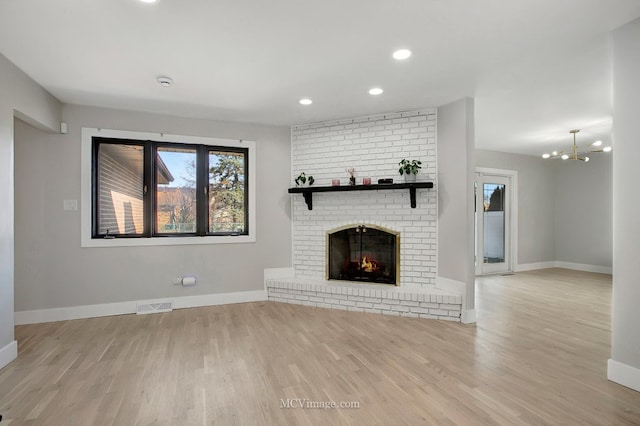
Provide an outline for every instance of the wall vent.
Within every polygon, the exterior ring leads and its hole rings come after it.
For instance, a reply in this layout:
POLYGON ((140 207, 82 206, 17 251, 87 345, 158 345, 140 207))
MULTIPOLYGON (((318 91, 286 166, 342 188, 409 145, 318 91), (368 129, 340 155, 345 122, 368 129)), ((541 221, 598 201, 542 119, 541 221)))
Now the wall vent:
POLYGON ((147 303, 137 304, 136 314, 139 315, 154 313, 166 312, 170 312, 173 310, 172 301, 164 301, 166 302, 151 303, 147 303))

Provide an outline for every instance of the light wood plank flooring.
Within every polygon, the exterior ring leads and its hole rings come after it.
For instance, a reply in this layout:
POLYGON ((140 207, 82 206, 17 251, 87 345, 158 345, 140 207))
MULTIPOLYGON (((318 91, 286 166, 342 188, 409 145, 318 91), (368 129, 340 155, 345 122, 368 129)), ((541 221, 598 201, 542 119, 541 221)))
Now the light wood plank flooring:
POLYGON ((606 362, 610 355, 610 315, 611 281, 610 276, 554 269, 503 276, 484 277, 477 280, 478 324, 474 325, 357 313, 264 302, 180 310, 169 313, 140 316, 130 315, 15 327, 20 350, 18 359, 0 371, 0 414, 5 415, 1 425, 130 425, 137 424, 198 425, 202 424, 239 425, 355 424, 514 425, 521 424, 640 425, 640 394, 606 380, 606 362), (356 402, 360 408, 308 408, 309 404, 327 403, 356 402), (297 406, 301 401, 290 401, 290 408, 280 408, 287 399, 307 399, 305 409, 297 406))

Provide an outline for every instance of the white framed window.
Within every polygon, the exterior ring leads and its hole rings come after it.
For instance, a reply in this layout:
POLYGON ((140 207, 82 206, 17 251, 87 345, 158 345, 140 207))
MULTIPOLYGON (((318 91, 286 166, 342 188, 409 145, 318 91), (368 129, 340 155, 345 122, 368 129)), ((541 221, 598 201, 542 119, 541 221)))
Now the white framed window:
POLYGON ((255 142, 248 141, 90 128, 82 128, 81 237, 83 247, 240 243, 255 242, 255 142))

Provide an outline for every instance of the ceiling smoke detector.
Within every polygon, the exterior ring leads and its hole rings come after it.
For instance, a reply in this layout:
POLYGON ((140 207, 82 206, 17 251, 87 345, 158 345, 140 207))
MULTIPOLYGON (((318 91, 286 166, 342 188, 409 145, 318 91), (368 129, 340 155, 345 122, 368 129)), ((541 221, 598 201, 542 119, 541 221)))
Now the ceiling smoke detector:
POLYGON ((169 87, 173 85, 173 79, 172 79, 169 77, 161 76, 157 78, 158 83, 163 87, 169 87))

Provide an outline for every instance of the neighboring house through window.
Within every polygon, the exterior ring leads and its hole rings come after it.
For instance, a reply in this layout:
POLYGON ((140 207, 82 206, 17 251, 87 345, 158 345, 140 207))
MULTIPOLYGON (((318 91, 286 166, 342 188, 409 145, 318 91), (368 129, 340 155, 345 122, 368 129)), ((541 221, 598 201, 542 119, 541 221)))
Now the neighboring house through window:
POLYGON ((89 207, 90 214, 83 213, 83 246, 139 245, 131 240, 163 240, 162 244, 186 244, 176 237, 207 237, 196 243, 237 242, 255 242, 254 224, 253 163, 255 142, 234 141, 160 134, 147 134, 96 129, 83 129, 83 209, 89 207), (87 180, 87 157, 89 157, 89 184, 87 180))

